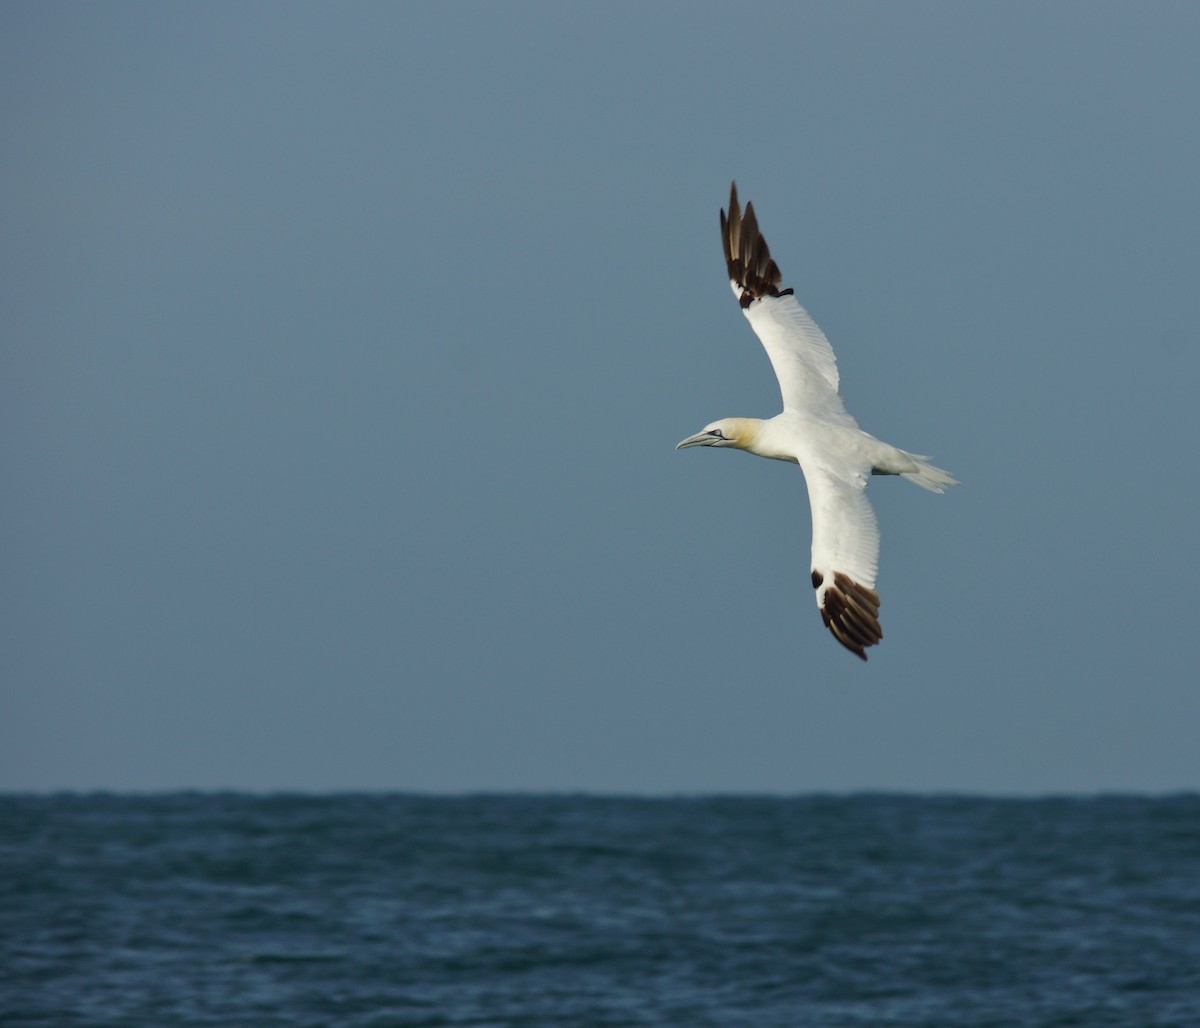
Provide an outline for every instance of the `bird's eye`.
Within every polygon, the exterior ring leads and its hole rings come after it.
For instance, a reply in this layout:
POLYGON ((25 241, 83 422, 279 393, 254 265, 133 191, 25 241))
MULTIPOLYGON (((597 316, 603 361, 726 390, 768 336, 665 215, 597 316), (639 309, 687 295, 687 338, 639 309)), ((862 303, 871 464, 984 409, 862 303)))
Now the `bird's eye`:
POLYGON ((708 433, 717 438, 721 439, 725 438, 721 430, 713 430, 708 433))

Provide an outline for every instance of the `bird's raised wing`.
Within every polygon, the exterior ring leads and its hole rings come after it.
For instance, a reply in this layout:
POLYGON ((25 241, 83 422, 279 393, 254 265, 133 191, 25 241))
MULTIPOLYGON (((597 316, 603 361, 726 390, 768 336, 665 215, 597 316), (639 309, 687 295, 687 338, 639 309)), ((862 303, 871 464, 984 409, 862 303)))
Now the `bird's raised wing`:
POLYGON ((764 346, 778 379, 785 411, 821 413, 835 420, 846 413, 837 394, 839 379, 835 355, 825 335, 795 298, 792 288, 780 290, 781 274, 759 229, 752 204, 748 202, 743 213, 739 205, 736 186, 732 183, 729 212, 721 211, 722 242, 731 284, 745 315, 764 346))
POLYGON ((863 660, 867 659, 865 649, 880 642, 883 635, 878 620, 880 601, 874 587, 878 563, 879 535, 874 511, 865 494, 867 479, 859 474, 842 474, 830 469, 804 466, 803 470, 808 489, 812 516, 812 580, 823 621, 840 643, 863 660))

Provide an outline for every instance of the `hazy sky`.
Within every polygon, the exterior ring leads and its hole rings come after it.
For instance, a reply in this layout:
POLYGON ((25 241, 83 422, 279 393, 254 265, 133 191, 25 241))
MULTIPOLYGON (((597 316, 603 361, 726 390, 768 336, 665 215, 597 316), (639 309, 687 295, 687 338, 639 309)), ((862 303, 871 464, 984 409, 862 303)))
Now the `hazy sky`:
POLYGON ((1015 792, 1200 789, 1200 669, 1197 658, 1197 300, 1200 295, 1200 4, 1182 3, 499 4, 34 3, 0 7, 1 646, 0 788, 498 789, 659 791, 880 789, 1015 792), (800 471, 733 452, 673 448, 714 418, 777 413, 776 381, 726 285, 716 217, 732 177, 755 207, 785 277, 836 347, 847 404, 866 430, 952 470, 964 486, 938 497, 896 479, 875 479, 869 491, 880 517, 883 642, 862 665, 823 629, 808 582, 810 523, 800 471))

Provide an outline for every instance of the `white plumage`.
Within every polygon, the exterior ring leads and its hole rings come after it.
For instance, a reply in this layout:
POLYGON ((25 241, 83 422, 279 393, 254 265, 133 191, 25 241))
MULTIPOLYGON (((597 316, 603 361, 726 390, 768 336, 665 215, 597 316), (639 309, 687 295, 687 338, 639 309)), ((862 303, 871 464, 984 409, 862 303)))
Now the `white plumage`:
POLYGON ((883 639, 878 619, 879 599, 874 589, 878 565, 879 535, 875 514, 864 492, 872 474, 898 475, 938 494, 957 482, 946 472, 928 463, 928 458, 892 447, 861 430, 838 394, 839 377, 834 352, 824 334, 788 289, 779 289, 782 278, 762 235, 751 203, 741 212, 735 184, 731 186, 729 212, 721 211, 722 242, 733 291, 773 365, 783 398, 783 412, 771 419, 728 418, 709 424, 703 431, 682 441, 677 448, 696 446, 734 447, 765 457, 798 463, 805 475, 812 514, 812 580, 821 617, 841 644, 866 661, 865 649, 883 639))

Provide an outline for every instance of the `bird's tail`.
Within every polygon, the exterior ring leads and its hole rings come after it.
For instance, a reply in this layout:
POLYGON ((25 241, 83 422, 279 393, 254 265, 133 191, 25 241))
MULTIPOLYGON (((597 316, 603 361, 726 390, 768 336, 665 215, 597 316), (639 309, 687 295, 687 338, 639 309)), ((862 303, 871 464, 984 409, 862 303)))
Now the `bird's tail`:
POLYGON ((943 493, 947 487, 961 484, 946 471, 928 463, 929 458, 925 456, 912 454, 905 451, 900 451, 910 459, 915 468, 911 470, 900 472, 901 477, 927 490, 937 493, 943 493))

